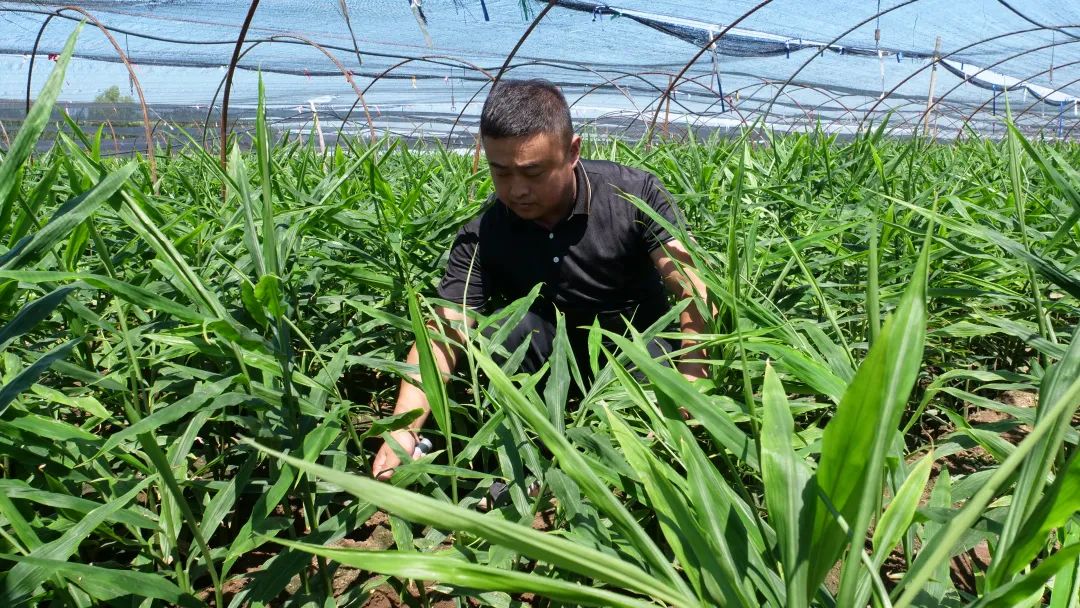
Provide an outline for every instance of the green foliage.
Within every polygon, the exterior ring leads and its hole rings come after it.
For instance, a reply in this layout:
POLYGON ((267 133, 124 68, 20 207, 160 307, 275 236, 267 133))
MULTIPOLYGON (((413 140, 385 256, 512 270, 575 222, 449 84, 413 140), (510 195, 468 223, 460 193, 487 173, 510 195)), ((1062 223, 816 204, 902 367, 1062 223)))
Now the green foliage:
POLYGON ((260 115, 249 154, 234 145, 226 172, 199 146, 161 156, 156 190, 142 160, 102 159, 82 132, 61 133, 52 151, 32 157, 71 52, 70 43, 0 169, 0 563, 0 605, 323 605, 344 565, 364 570, 359 583, 334 601, 359 606, 384 581, 416 604, 434 604, 446 595, 491 606, 517 605, 527 590, 556 605, 889 606, 1075 606, 1080 568, 1080 468, 1074 415, 1080 402, 1077 193, 1080 146, 1029 142, 1013 131, 1005 142, 962 142, 945 146, 862 135, 844 144, 820 133, 769 138, 640 144, 590 142, 585 155, 648 168, 670 187, 690 225, 667 227, 684 241, 709 291, 709 301, 684 304, 715 310, 708 333, 710 379, 701 387, 650 357, 644 345, 668 326, 626 336, 590 330, 591 386, 568 352, 564 331, 550 365, 530 376, 498 343, 530 303, 526 299, 476 321, 454 380, 444 391, 427 348, 417 370, 400 362, 414 338, 446 339, 431 322, 432 293, 454 232, 480 209, 492 188, 487 174, 471 174, 471 158, 433 146, 414 150, 392 139, 367 145, 346 139, 326 154, 292 140, 275 141, 260 115), (435 403, 436 451, 399 468, 388 485, 365 477, 379 437, 413 419, 387 416, 399 380, 413 374, 435 403), (951 580, 949 560, 983 543, 992 559, 972 588, 951 580), (394 546, 355 548, 368 520, 380 509, 388 513, 394 546), (486 514, 473 509, 496 478, 509 484, 509 503, 486 514), (1007 403, 1017 392, 1039 397, 1034 408, 1007 403), (990 423, 966 415, 976 408, 996 414, 990 423), (548 529, 531 529, 541 513, 548 529))
POLYGON ((111 104, 125 104, 134 103, 134 99, 130 96, 121 94, 120 89, 117 85, 113 85, 99 92, 94 99, 94 103, 111 104))

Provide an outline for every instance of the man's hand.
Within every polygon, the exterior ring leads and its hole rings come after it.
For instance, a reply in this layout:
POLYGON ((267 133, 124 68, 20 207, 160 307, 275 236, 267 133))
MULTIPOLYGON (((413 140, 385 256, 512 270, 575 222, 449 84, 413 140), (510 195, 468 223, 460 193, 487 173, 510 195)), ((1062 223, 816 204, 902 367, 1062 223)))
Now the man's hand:
MULTIPOLYGON (((372 476, 379 480, 388 480, 392 475, 395 468, 401 465, 401 460, 388 441, 384 441, 372 462, 372 476)), ((391 438, 399 444, 406 454, 414 455, 418 440, 417 436, 412 430, 399 430, 391 433, 391 438)))

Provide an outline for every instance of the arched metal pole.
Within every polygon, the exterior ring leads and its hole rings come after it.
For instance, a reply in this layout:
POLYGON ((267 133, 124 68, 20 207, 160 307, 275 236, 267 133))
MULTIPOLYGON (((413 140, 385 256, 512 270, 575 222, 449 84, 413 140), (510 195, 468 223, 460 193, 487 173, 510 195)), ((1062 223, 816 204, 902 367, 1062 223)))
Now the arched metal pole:
POLYGON ((96 26, 109 41, 124 64, 127 70, 138 96, 143 118, 143 123, 147 144, 147 157, 149 165, 151 183, 151 187, 154 193, 158 193, 157 168, 153 140, 152 129, 145 97, 140 83, 126 54, 112 35, 92 14, 77 6, 63 6, 58 11, 70 10, 79 13, 96 26))
MULTIPOLYGON (((247 32, 257 9, 260 0, 252 0, 238 36, 226 75, 220 124, 220 156, 219 160, 222 172, 225 173, 227 169, 228 125, 228 110, 233 76, 247 32)), ((227 191, 226 184, 222 183, 222 203, 226 203, 227 191)))
MULTIPOLYGON (((1033 28, 1029 29, 1019 30, 1004 35, 988 37, 958 48, 940 56, 938 60, 950 58, 958 54, 984 44, 1012 36, 1036 31, 1040 31, 1040 28, 1033 28)), ((889 98, 902 86, 926 70, 931 69, 935 64, 934 60, 916 70, 900 81, 872 106, 867 112, 860 124, 859 128, 861 129, 867 117, 874 112, 877 108, 884 100, 889 98)), ((923 114, 924 116, 935 109, 936 104, 931 104, 923 114)), ((945 99, 942 95, 939 101, 945 99)), ((945 94, 949 94, 955 87, 945 94)))
POLYGON ((649 125, 646 135, 647 144, 651 144, 655 126, 664 103, 670 96, 671 92, 677 87, 685 74, 695 62, 729 31, 744 20, 772 2, 774 0, 764 0, 758 4, 728 25, 707 44, 702 47, 693 57, 678 73, 665 90, 662 98, 658 101, 657 106, 649 125))
POLYGON ((39 47, 40 41, 47 26, 53 17, 57 16, 57 13, 47 14, 45 21, 39 29, 31 52, 27 76, 25 100, 25 112, 29 115, 31 104, 31 89, 32 79, 37 53, 39 47))
MULTIPOLYGON (((919 0, 908 0, 882 11, 878 11, 873 15, 851 27, 840 34, 827 43, 824 48, 820 49, 812 54, 802 65, 793 72, 783 84, 781 84, 774 99, 789 85, 794 81, 795 77, 803 71, 815 59, 823 55, 826 49, 833 46, 849 34, 859 28, 879 18, 883 15, 917 2, 919 0)), ((763 121, 767 120, 774 104, 770 103, 762 118, 763 121)))

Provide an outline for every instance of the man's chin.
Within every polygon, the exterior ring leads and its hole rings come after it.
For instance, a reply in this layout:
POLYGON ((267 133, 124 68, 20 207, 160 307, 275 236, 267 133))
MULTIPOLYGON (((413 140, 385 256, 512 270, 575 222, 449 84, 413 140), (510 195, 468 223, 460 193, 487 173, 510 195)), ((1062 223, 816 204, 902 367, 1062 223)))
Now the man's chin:
POLYGON ((531 220, 536 219, 539 215, 539 210, 537 206, 533 205, 515 205, 510 208, 520 219, 531 220))

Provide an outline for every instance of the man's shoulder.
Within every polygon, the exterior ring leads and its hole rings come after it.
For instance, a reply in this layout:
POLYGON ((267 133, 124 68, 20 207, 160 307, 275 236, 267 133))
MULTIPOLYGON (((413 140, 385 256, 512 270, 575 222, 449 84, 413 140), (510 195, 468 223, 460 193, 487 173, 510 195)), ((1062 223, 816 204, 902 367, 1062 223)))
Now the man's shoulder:
POLYGON ((606 160, 593 160, 581 159, 581 164, 595 186, 600 185, 607 185, 614 189, 628 192, 639 189, 646 183, 652 183, 658 180, 651 172, 606 160))
POLYGON ((481 232, 489 232, 493 229, 505 227, 511 219, 509 209, 499 201, 493 192, 474 216, 460 228, 462 232, 477 234, 481 232))

